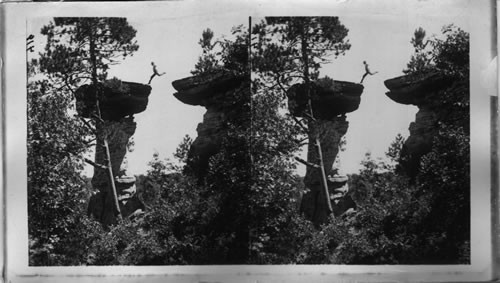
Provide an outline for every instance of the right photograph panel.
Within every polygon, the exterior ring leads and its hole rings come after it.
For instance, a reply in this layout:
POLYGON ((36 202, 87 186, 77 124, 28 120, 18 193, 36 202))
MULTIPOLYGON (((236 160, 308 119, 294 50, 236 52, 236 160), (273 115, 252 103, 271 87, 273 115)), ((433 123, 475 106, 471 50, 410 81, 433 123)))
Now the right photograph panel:
POLYGON ((251 145, 253 188, 258 193, 251 206, 256 213, 249 231, 252 262, 265 264, 470 264, 470 189, 469 32, 466 18, 424 16, 410 20, 406 17, 373 14, 323 17, 250 17, 252 97, 251 145))

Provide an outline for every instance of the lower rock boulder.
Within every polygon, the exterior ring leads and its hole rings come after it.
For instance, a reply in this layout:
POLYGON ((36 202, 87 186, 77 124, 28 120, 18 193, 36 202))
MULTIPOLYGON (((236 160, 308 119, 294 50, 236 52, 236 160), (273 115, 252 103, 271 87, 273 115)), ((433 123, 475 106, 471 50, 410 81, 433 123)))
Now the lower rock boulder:
MULTIPOLYGON (((127 217, 132 218, 143 213, 145 209, 145 206, 137 196, 136 191, 136 184, 135 186, 136 178, 133 176, 124 176, 115 177, 115 182, 117 193, 118 202, 119 204, 122 217, 126 218, 127 217)), ((87 214, 93 217, 102 223, 106 223, 105 216, 106 218, 105 207, 108 206, 114 206, 112 194, 100 191, 90 197, 87 214)))

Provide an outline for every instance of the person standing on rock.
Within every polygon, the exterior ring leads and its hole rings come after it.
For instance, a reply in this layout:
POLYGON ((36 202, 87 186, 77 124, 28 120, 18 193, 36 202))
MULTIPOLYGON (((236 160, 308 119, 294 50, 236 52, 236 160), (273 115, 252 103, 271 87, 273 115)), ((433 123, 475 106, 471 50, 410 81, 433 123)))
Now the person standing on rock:
POLYGON ((149 80, 148 85, 151 83, 152 79, 156 76, 161 76, 165 74, 165 72, 164 72, 160 74, 158 71, 156 66, 154 62, 151 62, 151 64, 153 67, 153 73, 149 80))
POLYGON ((364 74, 360 83, 361 85, 363 82, 363 81, 368 74, 373 75, 374 75, 379 72, 377 71, 373 73, 371 72, 367 63, 365 62, 367 61, 363 61, 363 63, 365 67, 365 74, 364 74))

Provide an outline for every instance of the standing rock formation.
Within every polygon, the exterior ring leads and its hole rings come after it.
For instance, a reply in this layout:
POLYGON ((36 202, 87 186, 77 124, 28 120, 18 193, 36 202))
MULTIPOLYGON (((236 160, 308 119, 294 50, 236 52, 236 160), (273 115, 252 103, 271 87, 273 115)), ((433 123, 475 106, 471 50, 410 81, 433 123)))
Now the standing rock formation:
MULTIPOLYGON (((348 124, 345 114, 356 110, 359 106, 363 89, 363 85, 348 82, 323 79, 318 81, 310 86, 310 94, 313 113, 316 121, 309 121, 309 143, 307 161, 318 165, 319 156, 315 145, 315 137, 319 134, 325 171, 329 176, 327 181, 329 192, 329 197, 335 214, 339 215, 351 207, 346 205, 342 202, 343 209, 340 209, 340 196, 345 196, 337 190, 345 184, 340 176, 333 176, 332 166, 338 153, 341 139, 347 132, 348 124), (341 178, 342 182, 338 183, 341 178)), ((301 212, 316 225, 324 224, 329 218, 326 200, 323 195, 321 170, 307 166, 304 184, 309 191, 303 196, 301 204, 301 212)), ((287 92, 289 109, 292 115, 299 117, 306 117, 308 112, 308 105, 307 89, 305 84, 295 84, 287 92)), ((347 182, 347 176, 344 181, 347 182)))
POLYGON ((396 103, 416 105, 420 110, 417 112, 415 122, 412 122, 409 127, 410 135, 405 142, 401 151, 400 163, 401 167, 406 174, 412 178, 418 173, 420 160, 423 155, 429 152, 432 148, 433 140, 437 130, 437 123, 442 115, 447 113, 442 113, 442 109, 436 105, 435 100, 439 98, 439 92, 449 88, 454 82, 454 80, 440 73, 435 72, 426 74, 414 74, 402 76, 387 80, 384 83, 390 91, 385 94, 396 103))
POLYGON ((249 99, 250 95, 250 85, 248 76, 229 71, 218 71, 220 72, 189 77, 175 81, 171 84, 178 92, 173 95, 184 104, 204 106, 207 110, 203 118, 203 122, 198 124, 197 131, 198 135, 192 144, 188 155, 188 166, 198 177, 202 177, 207 169, 209 158, 219 151, 225 134, 227 130, 227 122, 234 115, 245 115, 245 113, 234 113, 232 105, 243 99, 249 99))
MULTIPOLYGON (((104 84, 99 84, 99 89, 103 94, 100 103, 100 107, 102 119, 109 121, 118 121, 122 118, 131 115, 143 112, 146 108, 148 103, 148 98, 152 88, 148 85, 131 82, 120 81, 116 79, 106 81, 104 84)), ((91 116, 95 111, 96 106, 95 89, 93 85, 83 85, 77 89, 76 93, 77 103, 77 110, 80 116, 87 118, 91 118, 91 116)))
MULTIPOLYGON (((106 157, 103 146, 104 137, 108 139, 113 174, 117 191, 118 199, 123 218, 144 210, 144 206, 135 193, 135 177, 127 175, 124 161, 127 151, 127 146, 136 129, 133 115, 146 109, 151 88, 150 86, 141 84, 111 80, 97 86, 101 94, 100 107, 103 123, 97 123, 96 129, 97 133, 95 163, 105 165, 106 157)), ((114 209, 113 195, 106 170, 94 166, 94 175, 91 182, 93 187, 100 191, 91 197, 88 208, 88 214, 93 216, 104 225, 108 226, 116 223, 116 217, 114 209)), ((76 91, 77 109, 79 115, 86 118, 91 118, 96 109, 95 90, 94 85, 83 85, 76 91)))

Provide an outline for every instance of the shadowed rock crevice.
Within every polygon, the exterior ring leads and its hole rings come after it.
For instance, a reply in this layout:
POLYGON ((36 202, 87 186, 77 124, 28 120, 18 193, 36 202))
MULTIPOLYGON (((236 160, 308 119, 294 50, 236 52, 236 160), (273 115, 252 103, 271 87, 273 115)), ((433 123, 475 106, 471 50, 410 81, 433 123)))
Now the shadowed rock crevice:
MULTIPOLYGON (((359 106, 363 89, 362 85, 349 82, 337 81, 326 78, 311 84, 309 91, 313 113, 317 121, 309 121, 308 125, 309 131, 309 143, 307 161, 318 165, 319 156, 315 144, 315 136, 319 136, 325 171, 328 176, 327 181, 330 201, 335 215, 340 215, 351 208, 355 208, 355 203, 343 199, 348 198, 347 189, 347 177, 336 175, 332 167, 339 151, 339 147, 342 137, 346 134, 349 125, 345 114, 357 110, 359 106)), ((327 222, 329 216, 326 202, 322 192, 321 173, 320 169, 307 166, 304 182, 305 186, 308 190, 304 195, 301 202, 301 212, 317 226, 327 222)), ((288 106, 292 115, 299 117, 306 117, 309 112, 308 103, 307 88, 305 84, 295 84, 288 90, 288 106)))

